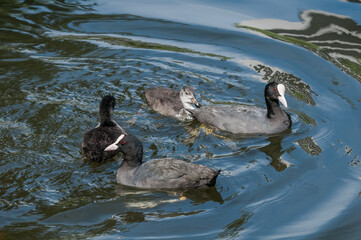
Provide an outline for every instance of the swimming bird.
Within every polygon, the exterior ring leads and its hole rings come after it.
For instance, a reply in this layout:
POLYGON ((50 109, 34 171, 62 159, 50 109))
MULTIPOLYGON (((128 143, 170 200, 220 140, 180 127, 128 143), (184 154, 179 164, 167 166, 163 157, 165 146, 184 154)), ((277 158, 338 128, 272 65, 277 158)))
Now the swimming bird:
POLYGON ((195 97, 194 89, 190 86, 185 86, 179 91, 178 91, 163 87, 155 87, 149 88, 145 90, 145 96, 150 107, 155 111, 163 115, 174 117, 182 121, 189 120, 193 119, 192 115, 184 109, 194 109, 193 103, 198 107, 199 105, 195 97))
POLYGON ((215 185, 217 177, 221 170, 216 171, 202 165, 190 163, 178 159, 170 158, 157 159, 144 162, 142 162, 143 154, 143 147, 141 141, 135 136, 122 134, 115 142, 107 147, 104 151, 119 151, 124 154, 124 158, 120 167, 117 171, 116 178, 118 183, 129 186, 144 188, 165 188, 169 189, 186 188, 195 188, 215 185))
POLYGON ((288 129, 291 125, 291 119, 289 114, 282 110, 279 104, 280 101, 287 108, 287 103, 284 95, 285 93, 285 85, 278 83, 272 82, 265 85, 264 95, 267 109, 254 106, 244 105, 215 105, 205 106, 195 109, 187 109, 199 122, 210 125, 219 129, 236 134, 272 134, 282 132, 288 129))
POLYGON ((118 151, 104 152, 105 148, 116 141, 119 136, 126 133, 123 128, 116 123, 112 116, 116 102, 114 97, 109 95, 103 97, 99 105, 99 110, 100 122, 98 126, 88 131, 84 134, 82 144, 81 143, 82 152, 85 158, 92 161, 100 162, 113 157, 119 153, 118 151))

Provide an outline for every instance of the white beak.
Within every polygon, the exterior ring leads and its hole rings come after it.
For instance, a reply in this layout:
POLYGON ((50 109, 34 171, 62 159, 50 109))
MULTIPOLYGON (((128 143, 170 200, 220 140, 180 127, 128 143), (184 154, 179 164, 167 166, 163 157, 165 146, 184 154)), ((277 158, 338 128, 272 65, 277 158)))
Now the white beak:
POLYGON ((277 89, 280 95, 278 98, 278 99, 287 109, 287 102, 284 95, 285 93, 285 86, 282 84, 278 84, 277 87, 277 89))
POLYGON ((115 142, 107 147, 106 147, 104 151, 113 151, 118 149, 118 145, 117 144, 126 136, 123 134, 121 134, 115 142))

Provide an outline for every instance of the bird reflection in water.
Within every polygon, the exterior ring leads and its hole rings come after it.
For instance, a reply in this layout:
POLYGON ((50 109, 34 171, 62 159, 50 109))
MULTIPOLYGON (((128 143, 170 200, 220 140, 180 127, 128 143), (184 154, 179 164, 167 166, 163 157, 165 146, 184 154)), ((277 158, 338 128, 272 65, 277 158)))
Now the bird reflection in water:
POLYGON ((221 204, 223 203, 223 199, 221 195, 215 186, 211 187, 204 188, 190 189, 141 189, 120 185, 118 185, 116 191, 117 195, 123 197, 125 201, 129 207, 140 208, 152 208, 157 206, 161 204, 170 203, 187 200, 188 199, 195 204, 201 204, 205 203, 209 201, 217 202, 221 204))
POLYGON ((284 135, 280 135, 276 136, 272 136, 266 139, 271 143, 259 149, 260 151, 265 153, 265 154, 271 158, 271 162, 270 165, 272 165, 276 170, 280 172, 291 166, 295 166, 293 164, 285 160, 282 156, 287 149, 282 149, 282 148, 281 144, 284 137, 284 135))

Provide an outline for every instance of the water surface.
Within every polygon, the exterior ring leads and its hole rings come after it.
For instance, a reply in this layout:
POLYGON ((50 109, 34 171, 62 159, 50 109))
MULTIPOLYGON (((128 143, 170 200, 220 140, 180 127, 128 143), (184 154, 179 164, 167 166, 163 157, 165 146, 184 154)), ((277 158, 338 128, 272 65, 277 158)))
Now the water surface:
POLYGON ((286 5, 281 1, 194 1, 117 1, 113 0, 85 1, 3 1, 0 6, 0 124, 0 239, 52 239, 56 238, 129 239, 358 239, 360 235, 361 186, 360 159, 361 112, 360 5, 358 1, 292 1, 286 5), (90 164, 82 160, 80 145, 83 133, 98 124, 98 103, 105 94, 113 94, 117 101, 115 118, 127 131, 138 136, 143 142, 146 160, 164 157, 174 157, 222 170, 215 187, 205 189, 164 191, 129 188, 116 184, 115 173, 121 162, 121 156, 102 164, 90 164), (195 122, 185 123, 159 115, 147 107, 143 93, 145 88, 160 85, 177 89, 188 84, 194 87, 200 104, 246 104, 264 106, 263 89, 268 81, 282 82, 287 88, 286 96, 293 123, 291 131, 269 136, 234 136, 218 131, 210 132, 208 127, 195 122))

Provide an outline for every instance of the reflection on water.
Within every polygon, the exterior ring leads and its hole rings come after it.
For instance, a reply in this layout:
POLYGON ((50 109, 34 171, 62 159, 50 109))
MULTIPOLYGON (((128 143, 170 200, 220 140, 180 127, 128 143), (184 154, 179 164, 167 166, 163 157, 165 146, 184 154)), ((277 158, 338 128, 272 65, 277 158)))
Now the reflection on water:
POLYGON ((262 75, 261 80, 268 82, 272 82, 273 81, 283 83, 286 87, 286 92, 292 96, 308 104, 315 105, 315 101, 312 96, 312 94, 316 96, 318 95, 311 88, 311 86, 292 74, 286 72, 280 69, 273 67, 264 65, 264 64, 258 61, 253 60, 249 60, 244 60, 238 61, 245 66, 251 67, 258 73, 262 75))
MULTIPOLYGON (((357 167, 361 166, 361 159, 359 158, 359 154, 353 154, 353 148, 349 146, 344 144, 339 138, 337 141, 337 143, 333 143, 332 146, 336 149, 334 150, 342 152, 348 164, 353 167, 357 167)), ((360 178, 361 180, 361 177, 360 178)))
MULTIPOLYGON (((131 198, 136 197, 142 198, 142 195, 153 194, 157 194, 166 195, 172 198, 164 201, 155 202, 149 205, 153 207, 159 204, 169 202, 182 201, 187 199, 191 200, 195 204, 199 204, 204 203, 208 201, 212 201, 220 203, 224 203, 222 197, 218 191, 216 187, 203 188, 197 189, 153 189, 151 190, 134 188, 122 185, 118 185, 116 191, 117 195, 121 197, 126 197, 131 198)), ((141 202, 140 199, 134 202, 141 202)))
MULTIPOLYGON (((210 7, 217 16, 203 14, 171 16, 144 8, 140 1, 98 0, 84 1, 78 0, 41 1, 35 0, 2 0, 0 10, 0 179, 0 239, 117 238, 141 239, 147 238, 232 239, 278 239, 284 232, 306 239, 316 236, 342 236, 346 232, 355 239, 360 235, 359 199, 360 167, 359 149, 360 84, 313 52, 325 58, 346 59, 356 65, 359 51, 359 27, 349 18, 318 11, 304 11, 301 16, 304 21, 288 27, 269 20, 271 28, 253 25, 253 29, 268 35, 309 49, 314 53, 233 27, 232 23, 241 21, 243 15, 260 10, 257 1, 252 8, 244 1, 226 1, 221 3, 238 11, 234 20, 220 23, 213 19, 223 19, 229 12, 209 2, 195 0, 189 5, 179 2, 162 2, 163 6, 189 13, 187 6, 210 7), (214 188, 169 191, 136 189, 117 185, 115 176, 121 162, 121 157, 99 164, 83 163, 79 147, 84 132, 98 124, 98 100, 106 94, 112 94, 118 99, 114 117, 128 131, 138 136, 144 144, 145 160, 164 157, 173 157, 223 170, 214 188), (147 106, 143 94, 146 87, 161 85, 176 89, 188 84, 193 85, 201 104, 237 104, 242 103, 264 107, 263 85, 271 80, 285 83, 293 125, 289 131, 276 136, 233 136, 205 127, 197 122, 181 123, 153 112, 147 106), (98 9, 102 3, 119 7, 111 15, 98 9), (127 8, 129 3, 148 14, 138 16, 127 8)), ((148 6, 156 2, 146 1, 148 6)))
POLYGON ((293 166, 293 164, 285 160, 282 156, 286 150, 290 152, 294 149, 283 149, 281 145, 284 136, 280 135, 278 136, 274 136, 270 137, 266 140, 271 142, 267 145, 259 149, 260 151, 265 153, 265 154, 271 158, 271 162, 270 165, 274 167, 276 170, 280 172, 291 166, 293 166))
POLYGON ((302 22, 298 23, 275 19, 269 20, 252 20, 242 22, 235 26, 243 27, 266 34, 271 37, 302 46, 311 50, 340 67, 344 71, 350 74, 361 82, 361 27, 353 20, 348 17, 320 11, 312 10, 307 10, 299 14, 302 22))
POLYGON ((361 0, 342 0, 344 1, 356 3, 360 3, 361 5, 361 0))
MULTIPOLYGON (((45 217, 41 222, 48 224, 74 224, 79 225, 98 224, 109 219, 125 222, 140 222, 162 218, 175 218, 181 216, 188 216, 198 214, 203 211, 179 211, 171 207, 181 201, 189 201, 193 205, 200 205, 209 201, 213 201, 222 204, 223 200, 221 195, 215 187, 197 189, 163 190, 158 190, 154 189, 150 190, 134 188, 118 185, 116 188, 116 198, 105 201, 101 200, 93 203, 88 203, 87 205, 78 207, 72 201, 67 204, 64 200, 60 206, 74 208, 45 217), (169 210, 165 212, 157 210, 164 205, 168 205, 169 210), (144 212, 150 210, 149 214, 144 212)), ((70 200, 78 202, 83 200, 78 198, 70 200)))
POLYGON ((117 221, 120 221, 126 224, 132 223, 143 222, 145 221, 145 217, 143 213, 141 212, 132 211, 128 211, 128 212, 116 214, 112 216, 112 220, 113 219, 117 221))
POLYGON ((243 225, 246 224, 250 217, 251 219, 252 215, 251 213, 240 212, 240 217, 225 226, 223 232, 220 233, 218 237, 224 239, 234 239, 238 237, 245 228, 244 229, 243 225))
POLYGON ((296 141, 298 144, 304 151, 312 156, 317 156, 321 154, 322 153, 322 149, 316 144, 312 138, 313 137, 306 137, 301 139, 300 139, 296 141))
MULTIPOLYGON (((229 59, 229 57, 219 55, 210 53, 204 53, 185 48, 180 48, 180 47, 163 44, 158 43, 154 43, 137 40, 114 35, 94 35, 84 34, 70 35, 60 34, 57 38, 61 40, 73 40, 84 41, 96 44, 103 47, 108 45, 114 48, 121 47, 128 47, 144 49, 150 49, 167 51, 187 53, 197 54, 205 56, 216 57, 222 59, 222 60, 229 59)), ((50 34, 56 36, 55 31, 50 34)), ((147 39, 148 41, 151 39, 147 39)))

